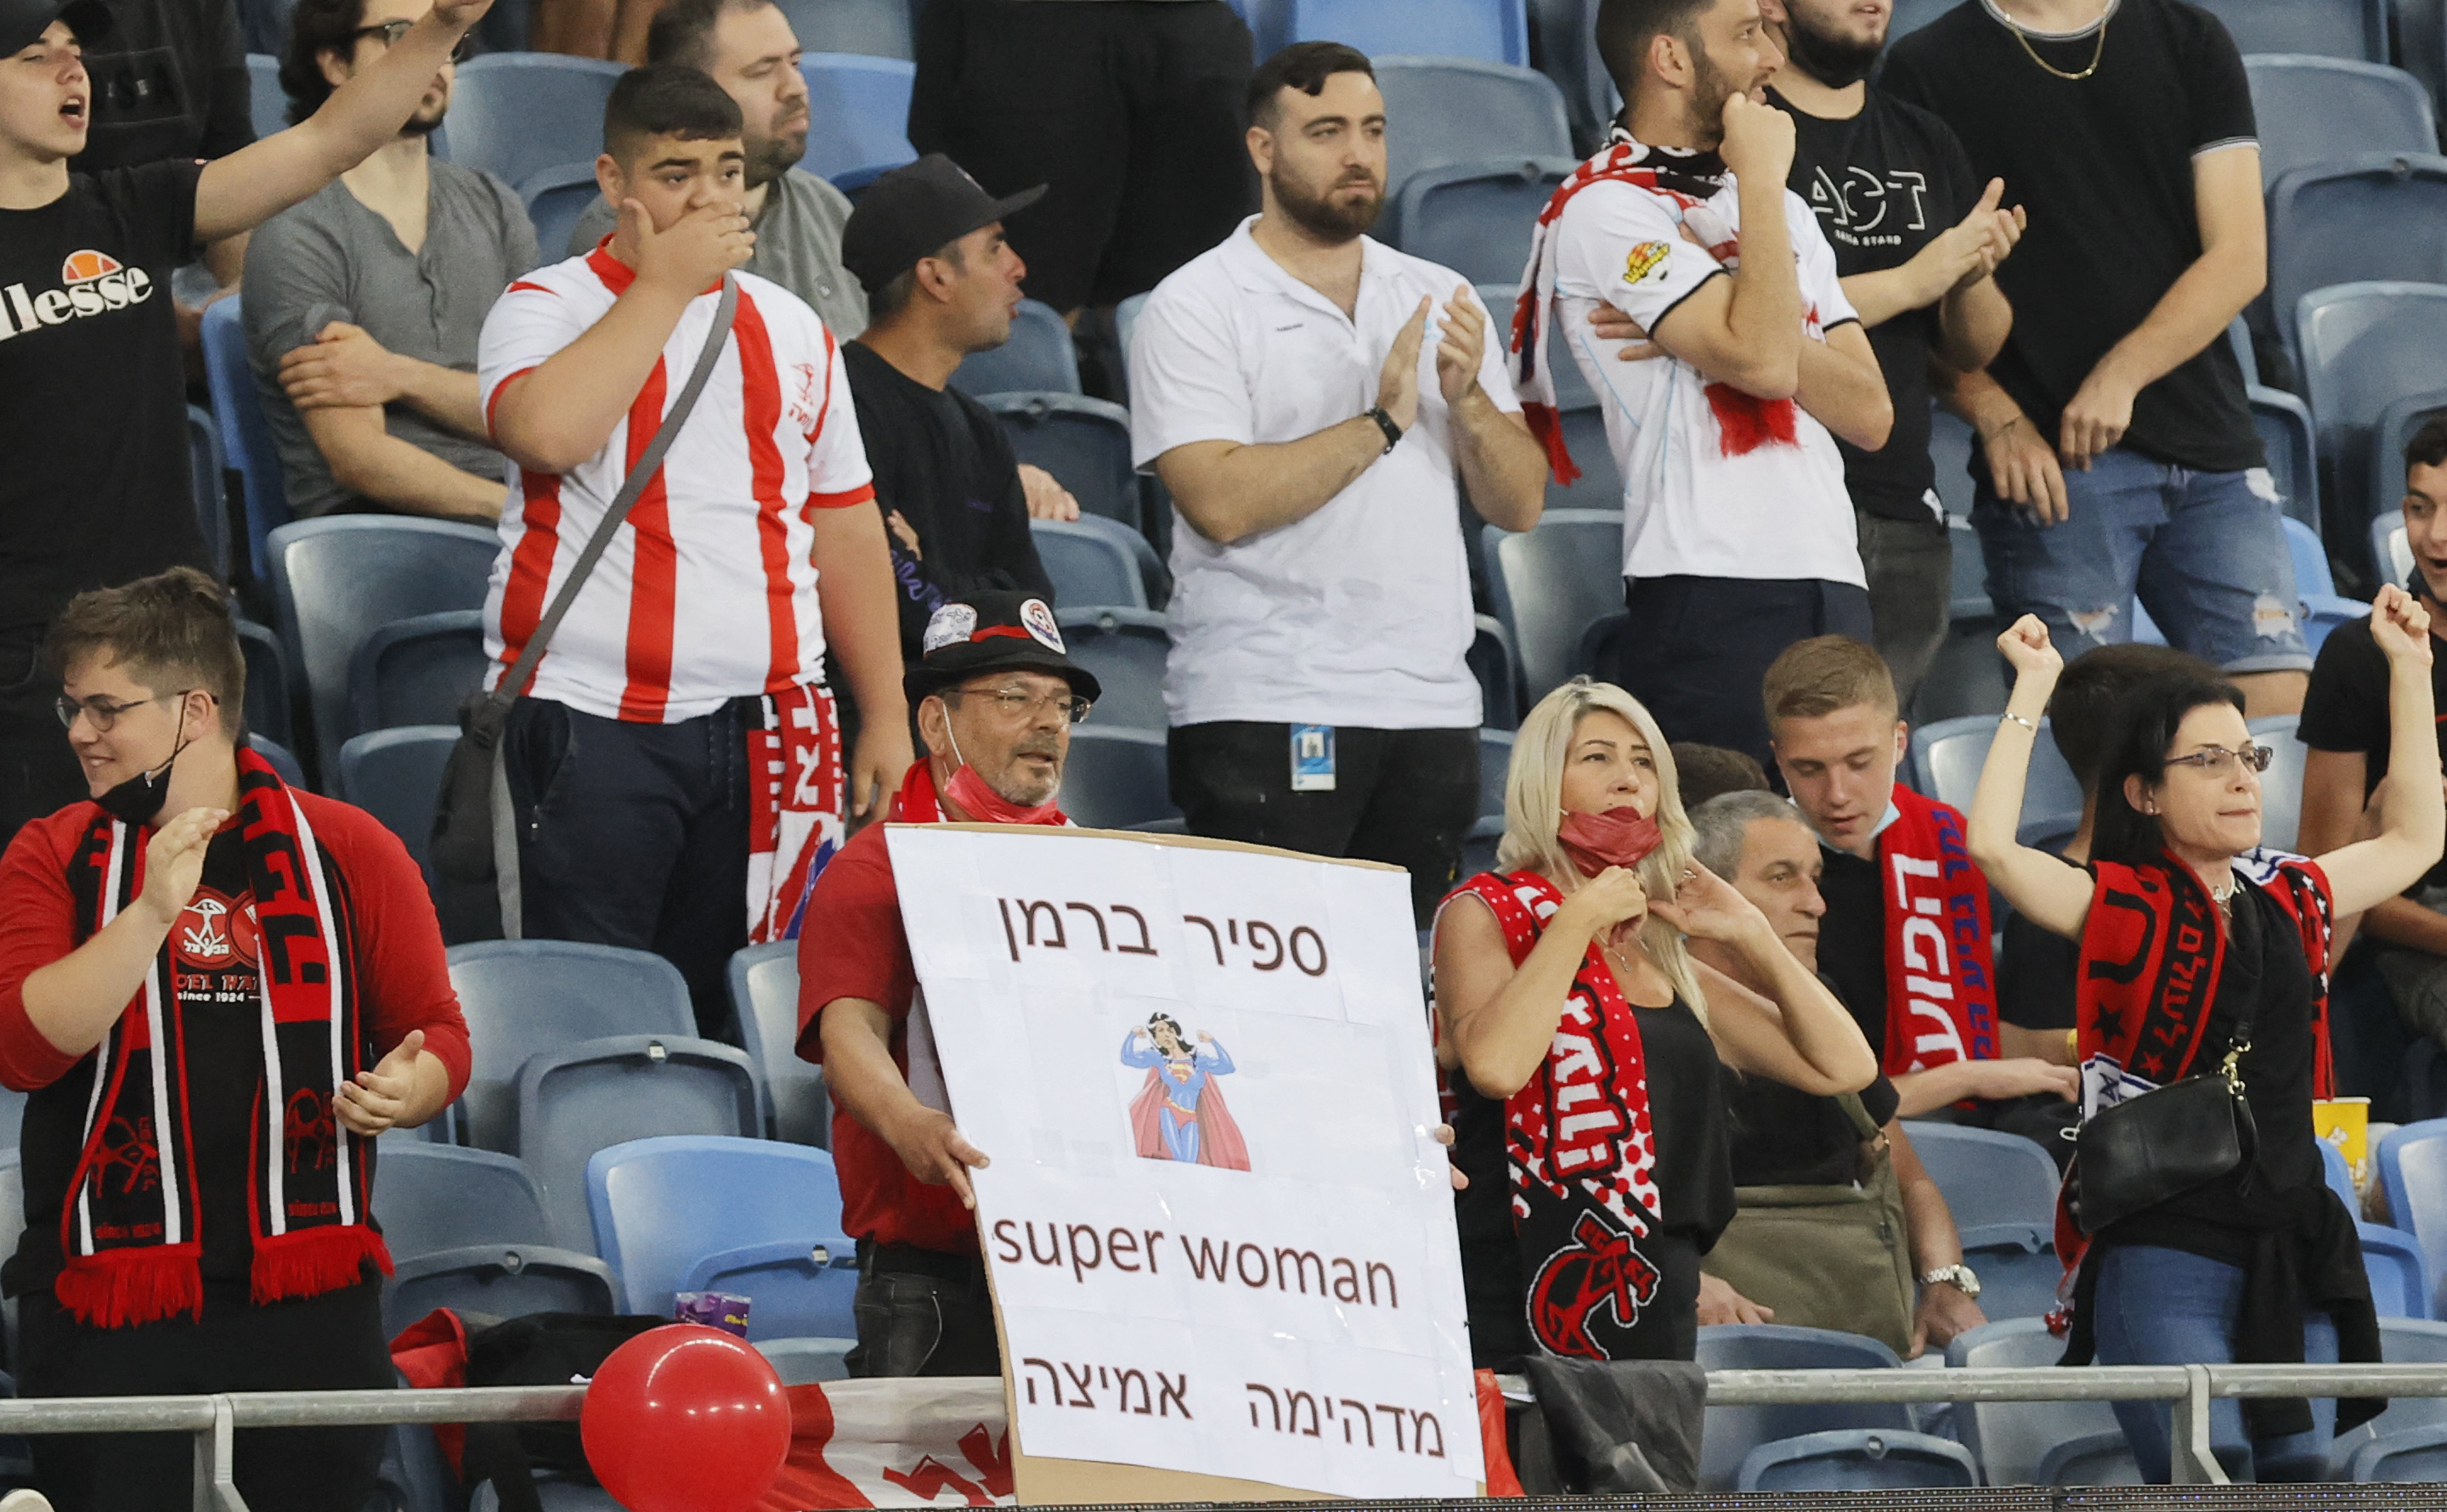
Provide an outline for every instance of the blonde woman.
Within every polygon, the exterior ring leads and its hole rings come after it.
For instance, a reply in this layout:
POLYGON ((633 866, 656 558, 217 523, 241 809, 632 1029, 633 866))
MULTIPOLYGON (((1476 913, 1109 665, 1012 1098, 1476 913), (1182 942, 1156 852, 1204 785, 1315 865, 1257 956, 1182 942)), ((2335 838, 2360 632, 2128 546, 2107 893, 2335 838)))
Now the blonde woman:
POLYGON ((1532 1351, 1590 1358, 1693 1358, 1699 1261, 1736 1210, 1718 1063, 1824 1096, 1860 1089, 1877 1074, 1876 1060, 1849 1012, 1785 948, 1755 906, 1696 860, 1667 745, 1646 709, 1621 688, 1579 678, 1547 695, 1516 734, 1496 871, 1467 879, 1439 911, 1434 944, 1439 1062, 1455 1095, 1456 1162, 1470 1180, 1456 1200, 1475 1363, 1511 1370, 1532 1351), (1685 935, 1725 943, 1770 987, 1763 997, 1689 957, 1685 935))

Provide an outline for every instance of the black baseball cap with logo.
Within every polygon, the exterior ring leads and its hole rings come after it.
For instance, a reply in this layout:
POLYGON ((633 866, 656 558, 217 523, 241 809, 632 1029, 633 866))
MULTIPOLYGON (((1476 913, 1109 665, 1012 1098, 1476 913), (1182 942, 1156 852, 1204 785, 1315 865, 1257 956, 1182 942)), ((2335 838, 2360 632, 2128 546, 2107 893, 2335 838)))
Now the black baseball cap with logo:
POLYGON ((113 30, 113 16, 102 0, 0 0, 0 53, 12 54, 35 44, 55 19, 66 22, 80 43, 87 43, 113 30))
POLYGON ((842 236, 842 262, 871 294, 944 246, 1033 204, 1047 192, 1044 184, 997 199, 942 153, 931 153, 909 164, 879 177, 863 191, 842 236))
POLYGON ((904 671, 904 693, 912 704, 979 674, 1013 670, 1050 673, 1065 678, 1074 694, 1092 701, 1101 695, 1101 685, 1091 672, 1071 660, 1052 609, 1042 597, 1019 592, 998 591, 975 594, 943 603, 933 612, 922 639, 922 659, 904 671))

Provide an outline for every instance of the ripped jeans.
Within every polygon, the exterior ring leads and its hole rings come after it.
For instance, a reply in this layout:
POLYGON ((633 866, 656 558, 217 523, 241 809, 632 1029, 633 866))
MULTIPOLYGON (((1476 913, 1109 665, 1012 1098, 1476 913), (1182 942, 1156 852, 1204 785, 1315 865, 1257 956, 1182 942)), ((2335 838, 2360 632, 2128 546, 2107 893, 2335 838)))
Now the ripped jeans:
POLYGON ((2071 518, 2043 529, 2022 509, 1995 495, 1983 467, 1975 463, 1974 525, 1982 540, 1990 595, 2004 624, 2027 612, 2039 615, 2067 661, 2097 646, 2131 641, 2135 594, 2172 646, 2193 652, 2231 673, 2308 670, 2311 664, 2277 491, 2266 469, 2227 473, 2195 472, 2116 446, 2096 458, 2090 470, 2063 472, 2071 518))

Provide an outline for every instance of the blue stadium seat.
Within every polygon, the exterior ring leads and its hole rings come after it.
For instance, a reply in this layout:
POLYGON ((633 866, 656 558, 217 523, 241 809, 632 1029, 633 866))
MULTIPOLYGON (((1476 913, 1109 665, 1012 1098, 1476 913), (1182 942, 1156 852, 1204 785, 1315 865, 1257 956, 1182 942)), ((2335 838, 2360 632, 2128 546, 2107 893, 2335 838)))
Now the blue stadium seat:
POLYGON ((676 1291, 717 1290, 751 1296, 749 1332, 752 1338, 854 1335, 849 1303, 856 1277, 853 1249, 842 1231, 841 1198, 832 1158, 825 1150, 748 1138, 646 1138, 600 1149, 585 1165, 586 1195, 598 1250, 616 1272, 624 1312, 669 1317, 676 1291), (757 1268, 768 1290, 686 1284, 691 1271, 716 1255, 744 1270, 757 1268), (805 1276, 794 1283, 785 1276, 792 1257, 805 1276), (809 1289, 822 1293, 811 1313, 809 1289), (750 1249, 760 1252, 752 1267, 746 1257, 750 1249))
POLYGON ((1466 879, 1495 868, 1497 845, 1505 832, 1502 818, 1482 817, 1475 822, 1464 840, 1459 876, 1466 879))
POLYGON ((1887 30, 1887 40, 1889 47, 1896 41, 1934 20, 1966 0, 1895 0, 1887 30))
MULTIPOLYGON (((914 58, 912 17, 918 7, 905 0, 782 0, 781 8, 790 22, 800 47, 810 54, 863 54, 883 59, 907 60, 914 58)), ((904 95, 901 118, 907 113, 904 95)))
MULTIPOLYGON (((1967 813, 1999 721, 1995 715, 1970 715, 1936 721, 1910 731, 1906 776, 1912 788, 1967 813)), ((2045 836, 2070 833, 2077 824, 2082 804, 2079 784, 2051 737, 2035 741, 2025 789, 2020 830, 2024 844, 2045 836)))
POLYGON ((2304 633, 2314 653, 2336 626, 2368 615, 2371 606, 2364 601, 2337 595, 2325 547, 2313 527, 2288 514, 2282 520, 2295 571, 2297 594, 2304 615, 2304 633))
POLYGON ((279 58, 275 55, 249 52, 246 57, 250 89, 250 112, 255 134, 259 140, 287 128, 286 113, 288 101, 278 80, 279 58))
MULTIPOLYGON (((370 1503, 368 1512, 451 1512, 458 1500, 461 1482, 443 1454, 429 1425, 392 1425, 386 1432, 384 1456, 377 1469, 376 1484, 379 1500, 370 1503)), ((405 1389, 408 1384, 402 1376, 394 1384, 405 1389)))
POLYGON ((2259 136, 2264 186, 2272 186, 2286 173, 2319 164, 2334 163, 2374 153, 2430 154, 2438 149, 2431 99, 2419 80, 2402 69, 2356 59, 2299 54, 2257 54, 2245 59, 2259 136))
POLYGON ((1163 567, 1144 537, 1123 524, 1083 513, 1076 521, 1032 520, 1030 529, 1040 559, 1054 589, 1057 603, 1068 609, 1100 607, 1148 610, 1163 583, 1163 567))
MULTIPOLYGON (((1556 189, 1578 164, 1567 157, 1456 163, 1414 173, 1402 184, 1386 235, 1403 251, 1452 270, 1471 283, 1511 285, 1521 281, 1529 250, 1530 232, 1556 189)), ((1492 307, 1490 312, 1508 320, 1509 308, 1492 307)))
MULTIPOLYGON (((2447 1399, 2402 1397, 2393 1399, 2380 1417, 2337 1436, 2329 1447, 2328 1480, 2346 1479, 2354 1457, 2369 1443, 2409 1431, 2434 1427, 2447 1428, 2447 1399)), ((2447 1364, 2447 1323, 2418 1318, 2383 1316, 2379 1319, 2383 1361, 2390 1364, 2447 1364)), ((2434 1259, 2431 1274, 2438 1275, 2434 1259)))
POLYGON ((2282 715, 2249 721, 2248 729, 2258 741, 2270 747, 2274 753, 2269 767, 2261 777, 2263 822, 2262 845, 2274 849, 2292 852, 2298 840, 2303 780, 2307 761, 2307 750, 2296 733, 2298 715, 2282 715))
POLYGON ((2054 1445, 2042 1455, 2034 1469, 2033 1479, 2039 1484, 2086 1486, 2144 1484, 2129 1443, 2119 1427, 2113 1431, 2090 1435, 2054 1445))
POLYGON ((2254 384, 2248 385, 2247 393, 2255 426, 2263 443, 2268 469, 2280 494, 2286 516, 2317 528, 2320 517, 2319 476, 2314 425, 2308 407, 2297 395, 2254 384))
POLYGON ((0 1088, 0 1152, 15 1151, 19 1146, 24 1110, 28 1094, 13 1089, 0 1088))
POLYGON ((1071 391, 993 393, 980 401, 998 417, 1017 461, 1043 468, 1076 498, 1083 511, 1139 530, 1142 517, 1140 482, 1132 465, 1129 412, 1120 406, 1071 391))
POLYGON ((299 760, 286 747, 263 736, 250 734, 250 744, 275 769, 290 786, 311 791, 299 760))
POLYGON ((2058 1288, 2063 1277, 2063 1261, 2053 1250, 2052 1229, 2048 1224, 2018 1222, 1963 1226, 1957 1231, 1966 1260, 1982 1283, 1979 1305, 1990 1320, 2042 1317, 2056 1307, 2058 1288))
MULTIPOLYGON (((2405 481, 2403 456, 2406 444, 2425 422, 2433 416, 2447 411, 2447 387, 2402 395, 2386 404, 2371 432, 2367 467, 2367 512, 2372 519, 2386 518, 2400 527, 2405 481)), ((2383 579, 2402 583, 2405 574, 2400 572, 2383 579)), ((2404 571, 2410 572, 2409 557, 2404 571)))
POLYGON ((2447 1424, 2392 1433, 2361 1445, 2352 1455, 2346 1479, 2356 1483, 2437 1483, 2447 1480, 2447 1424))
POLYGON ((2363 1222, 2357 1226, 2375 1306, 2380 1316, 2424 1318, 2431 1317, 2434 1293, 2427 1261, 2415 1236, 2394 1227, 2363 1222))
POLYGON ((291 519, 276 451, 262 415, 259 395, 248 355, 242 321, 241 295, 234 295, 208 306, 201 318, 201 348, 208 388, 225 466, 239 471, 252 566, 258 579, 270 574, 267 536, 291 519))
MULTIPOLYGON (((2447 1119, 2429 1119, 2402 1125, 2381 1137, 2375 1153, 2391 1225, 2413 1233, 2419 1241, 2434 1277, 2447 1275, 2447 1119)), ((2432 1314, 2439 1311, 2434 1293, 2432 1314)))
POLYGON ((1505 794, 1514 746, 1513 731, 1481 728, 1479 731, 1479 813, 1481 818, 1502 819, 1505 812, 1505 794))
POLYGON ((1482 690, 1483 728, 1509 730, 1518 727, 1521 712, 1515 671, 1516 657, 1508 630, 1493 615, 1476 614, 1474 639, 1466 659, 1482 690))
POLYGON ((1380 52, 1429 55, 1524 66, 1530 61, 1524 0, 1402 0, 1391 6, 1380 0, 1289 0, 1287 42, 1321 40, 1341 42, 1374 57, 1380 52))
POLYGON ((2320 1142, 2325 1183, 2338 1195, 2349 1212, 2359 1217, 2362 1209, 2361 1198, 2355 1184, 2351 1169, 2342 1150, 2332 1141, 2323 1138, 2320 1142))
MULTIPOLYGON (((1717 1407, 1707 1409, 1698 1483, 1703 1491, 1733 1490, 1744 1459, 1758 1446, 1811 1433, 1857 1429, 1886 1432, 1911 1431, 1908 1408, 1899 1403, 1820 1403, 1752 1407, 1717 1407)), ((1698 1330, 1696 1359, 1703 1370, 1894 1369, 1900 1361, 1887 1345, 1861 1335, 1770 1324, 1702 1327, 1698 1330)))
POLYGON ((1102 687, 1091 717, 1098 728, 1132 729, 1162 735, 1169 726, 1163 690, 1169 646, 1165 617, 1150 611, 1097 608, 1060 611, 1056 617, 1071 657, 1094 674, 1102 687))
POLYGON ((191 404, 187 408, 190 470, 199 529, 203 537, 210 566, 217 576, 226 579, 229 573, 230 534, 223 472, 224 466, 218 428, 209 410, 191 404))
POLYGON ((1023 298, 1013 314, 1010 338, 1003 346, 968 355, 954 371, 951 382, 972 396, 1004 393, 1042 392, 1081 394, 1075 348, 1067 321, 1048 305, 1023 298))
MULTIPOLYGON (((1550 79, 1524 67, 1465 58, 1388 54, 1372 59, 1387 109, 1388 194, 1397 196, 1412 174, 1454 163, 1574 158, 1564 99, 1550 79)), ((1407 31, 1412 14, 1409 0, 1397 8, 1380 8, 1384 16, 1407 31)), ((1507 277, 1518 279, 1518 267, 1507 277)))
MULTIPOLYGON (((1953 1428, 1982 1467, 1988 1485, 2032 1484, 2039 1462, 2051 1446, 2062 1442, 2118 1431, 2110 1405, 2103 1401, 2026 1402, 1973 1401, 1954 1403, 1953 1428)), ((2064 1351, 2063 1341, 2050 1332, 2042 1317, 2025 1316, 1993 1322, 1958 1336, 1945 1349, 1945 1365, 1950 1369, 2045 1368, 2057 1366, 2064 1351)))
MULTIPOLYGON (((906 53, 872 57, 860 47, 811 49, 802 57, 800 67, 809 94, 810 125, 800 167, 827 180, 857 171, 883 171, 914 161, 918 155, 905 134, 914 85, 914 65, 904 60, 906 53)), ((811 10, 855 10, 863 0, 816 0, 785 9, 797 15, 811 10)))
POLYGON ((2302 296, 2293 312, 2300 391, 2317 423, 2324 498, 2343 502, 2370 497, 2369 444, 2372 429, 2391 404, 2406 396, 2447 387, 2447 287, 2403 282, 2363 282, 2316 290, 2302 296))
POLYGON ((561 259, 579 220, 600 197, 592 159, 542 167, 527 175, 514 186, 535 230, 540 254, 547 265, 561 259))
MULTIPOLYGON (((1555 387, 1562 432, 1569 455, 1580 475, 1570 485, 1547 480, 1546 508, 1549 511, 1572 509, 1622 512, 1624 492, 1606 434, 1601 403, 1569 351, 1559 348, 1550 352, 1550 372, 1555 387)), ((1516 306, 1517 283, 1479 283, 1476 291, 1506 341, 1516 306)))
POLYGON ((2370 552, 2381 580, 2400 585, 2407 581, 2416 565, 2400 513, 2375 516, 2370 522, 2370 552))
MULTIPOLYGON (((541 1512, 626 1512, 609 1494, 597 1485, 562 1478, 559 1475, 540 1473, 533 1484, 541 1512)), ((502 1501, 492 1483, 488 1480, 470 1494, 466 1512, 501 1512, 502 1501)))
POLYGON ((2023 1137, 1954 1125, 1914 1120, 1906 1124, 1913 1146, 1947 1201, 1959 1228, 1967 1230, 1999 1224, 2032 1225, 2044 1233, 2052 1231, 2059 1179, 2054 1160, 2037 1143, 2023 1137))
POLYGON ((2388 58, 2386 0, 2207 0, 2204 7, 2223 22, 2243 54, 2307 54, 2384 64, 2388 58))
POLYGON ((238 615, 233 615, 246 670, 245 715, 248 730, 286 745, 294 740, 291 710, 292 690, 288 673, 286 652, 275 631, 238 615))
POLYGON ((830 1111, 821 1068, 798 1056, 799 1020, 797 940, 745 946, 731 957, 728 970, 729 992, 745 1049, 758 1074, 768 1137, 819 1147, 829 1145, 830 1111))
POLYGON ((513 1244, 477 1244, 395 1260, 394 1274, 384 1282, 382 1303, 386 1336, 392 1335, 439 1307, 498 1319, 541 1313, 614 1314, 616 1284, 608 1266, 583 1248, 513 1244))
POLYGON ((2290 170, 2274 182, 2267 196, 2267 297, 2274 311, 2293 310, 2312 290, 2357 282, 2392 280, 2426 284, 2447 283, 2447 160, 2426 152, 2369 153, 2290 170))
POLYGON ((1539 68, 1556 85, 1566 102, 1576 141, 1602 138, 1622 103, 1593 44, 1599 0, 1529 0, 1529 17, 1539 68))
POLYGON ((806 1337, 758 1340, 756 1346, 773 1367, 785 1387, 831 1382, 848 1378, 844 1354, 856 1344, 854 1338, 806 1337))
POLYGON ((1747 1453, 1736 1478, 1740 1492, 1865 1492, 1969 1488, 1980 1485, 1979 1468, 1970 1452, 1958 1443, 1927 1434, 1905 1431, 1854 1429, 1819 1432, 1761 1445, 1747 1453))
POLYGON ((1168 793, 1167 736, 1162 731, 1101 728, 1092 724, 1073 728, 1059 802, 1065 812, 1082 827, 1117 829, 1127 828, 1151 821, 1182 817, 1168 793))
POLYGON ((336 767, 338 797, 372 814, 399 838, 420 868, 427 867, 431 827, 441 792, 445 767, 461 733, 457 727, 427 725, 374 730, 351 738, 340 747, 336 767))
POLYGON ((1548 509, 1531 532, 1512 533, 1488 525, 1481 538, 1490 593, 1497 614, 1511 634, 1520 656, 1524 699, 1532 704, 1569 677, 1570 663, 1583 633, 1595 619, 1621 611, 1624 600, 1621 564, 1623 518, 1617 511, 1548 509))
POLYGON ((377 627, 410 616, 482 607, 499 539, 494 530, 470 524, 390 516, 347 515, 293 522, 275 530, 269 543, 271 581, 285 650, 307 687, 321 770, 328 777, 350 728, 349 671, 357 649, 377 627))
POLYGON ((372 1208, 395 1260, 475 1245, 537 1245, 550 1243, 550 1230, 541 1189, 518 1158, 494 1152, 442 1144, 406 1143, 382 1145, 372 1208))
POLYGON ((374 628, 356 649, 348 672, 351 734, 411 726, 454 723, 466 697, 480 689, 488 667, 481 610, 449 610, 406 618, 374 628))
POLYGON ((530 1057, 573 1042, 613 1034, 692 1035, 695 1024, 685 981, 665 958, 644 952, 576 941, 487 941, 453 947, 448 953, 451 980, 469 1029, 472 1057, 471 1080, 456 1110, 466 1143, 493 1150, 515 1151, 517 1144, 515 1079, 530 1057))
MULTIPOLYGON (((598 1151, 627 1142, 658 1136, 709 1135, 751 1139, 760 1132, 755 1076, 746 1054, 733 1047, 682 1035, 628 1034, 581 1040, 539 1052, 527 1060, 517 1078, 519 1153, 541 1186, 556 1240, 564 1247, 585 1251, 595 1243, 588 1194, 587 1164, 598 1151)), ((775 1142, 775 1149, 804 1150, 775 1142)))
POLYGON ((472 58, 457 66, 447 126, 449 159, 456 164, 491 173, 512 186, 522 185, 541 170, 591 160, 600 152, 603 112, 612 85, 626 69, 623 64, 544 52, 494 52, 472 58))

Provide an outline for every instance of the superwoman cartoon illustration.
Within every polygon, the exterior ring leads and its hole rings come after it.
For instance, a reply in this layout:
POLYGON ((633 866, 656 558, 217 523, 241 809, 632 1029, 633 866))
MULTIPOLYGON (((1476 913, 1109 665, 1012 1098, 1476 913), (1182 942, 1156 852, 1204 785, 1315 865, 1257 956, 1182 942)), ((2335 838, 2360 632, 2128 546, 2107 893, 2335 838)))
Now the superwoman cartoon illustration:
POLYGON ((1167 1014, 1156 1013, 1143 1026, 1127 1031, 1120 1052, 1123 1065, 1148 1069, 1145 1087, 1130 1106, 1138 1154, 1142 1157, 1246 1171, 1250 1168, 1245 1144, 1225 1106, 1216 1080, 1237 1069, 1228 1052, 1205 1031, 1198 1033, 1194 1049, 1181 1025, 1167 1014))

